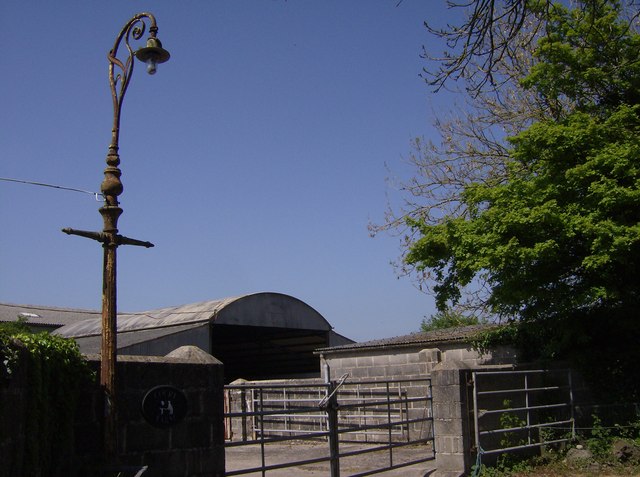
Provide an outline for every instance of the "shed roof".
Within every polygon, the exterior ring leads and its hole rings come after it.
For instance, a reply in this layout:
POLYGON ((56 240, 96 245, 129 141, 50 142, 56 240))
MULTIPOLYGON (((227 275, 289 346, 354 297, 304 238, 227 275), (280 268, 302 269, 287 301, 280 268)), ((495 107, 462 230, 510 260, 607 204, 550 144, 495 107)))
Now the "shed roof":
POLYGON ((30 325, 44 325, 54 327, 59 327, 79 322, 83 320, 101 318, 101 312, 93 310, 66 308, 61 308, 48 306, 28 305, 5 303, 0 303, 0 321, 11 322, 15 322, 21 317, 27 318, 30 325))
POLYGON ((355 351, 375 349, 384 349, 405 347, 426 344, 432 345, 442 343, 458 342, 468 340, 479 334, 481 332, 499 326, 492 324, 481 324, 462 327, 442 329, 425 332, 418 332, 406 335, 395 337, 355 343, 339 346, 317 349, 315 353, 330 354, 351 351, 355 351))
MULTIPOLYGON (((158 309, 135 313, 118 313, 117 328, 118 333, 133 331, 172 327, 182 325, 211 322, 217 324, 306 329, 330 331, 332 327, 325 318, 310 306, 298 299, 284 294, 269 292, 263 292, 246 295, 158 309)), ((101 335, 101 319, 97 318, 76 322, 56 330, 56 334, 75 338, 101 335)))

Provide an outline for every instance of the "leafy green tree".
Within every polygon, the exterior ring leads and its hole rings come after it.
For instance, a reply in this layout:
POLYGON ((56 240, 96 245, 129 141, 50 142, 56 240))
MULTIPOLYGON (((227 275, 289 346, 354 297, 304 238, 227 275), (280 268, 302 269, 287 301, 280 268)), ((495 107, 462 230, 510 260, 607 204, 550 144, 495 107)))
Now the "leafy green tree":
POLYGON ((456 310, 448 309, 443 311, 439 311, 428 318, 422 319, 420 330, 426 332, 436 330, 480 324, 480 320, 475 316, 468 316, 456 310))
POLYGON ((546 356, 572 357, 631 395, 639 396, 637 363, 640 356, 640 333, 637 318, 640 307, 640 93, 640 36, 632 23, 623 18, 626 11, 617 1, 589 0, 571 9, 557 2, 548 6, 545 34, 539 37, 533 53, 533 64, 521 84, 550 113, 547 119, 538 120, 510 138, 504 174, 466 182, 458 195, 464 214, 447 215, 435 224, 417 216, 406 219, 416 238, 409 243, 405 262, 433 278, 437 306, 441 311, 461 300, 463 289, 479 279, 489 287, 485 304, 497 316, 513 318, 524 324, 520 334, 529 338, 520 341, 546 356))

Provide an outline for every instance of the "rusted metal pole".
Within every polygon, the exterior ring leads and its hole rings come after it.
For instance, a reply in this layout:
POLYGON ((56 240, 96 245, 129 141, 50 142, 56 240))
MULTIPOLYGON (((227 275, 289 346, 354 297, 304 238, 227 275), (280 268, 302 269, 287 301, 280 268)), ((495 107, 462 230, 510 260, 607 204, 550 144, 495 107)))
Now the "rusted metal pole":
MULTIPOLYGON (((100 384, 104 394, 104 444, 105 458, 109 461, 115 460, 117 456, 117 428, 116 383, 117 343, 117 242, 115 234, 109 233, 103 246, 104 261, 103 266, 102 315, 101 369, 100 376, 100 384)), ((114 211, 107 210, 103 211, 110 214, 114 211)))
MULTIPOLYGON (((106 204, 99 209, 103 219, 103 251, 104 255, 103 268, 102 313, 102 334, 100 383, 104 396, 104 410, 103 433, 105 459, 112 463, 117 457, 117 422, 116 389, 117 337, 117 258, 118 236, 117 222, 122 212, 118 202, 118 197, 123 191, 117 141, 118 137, 116 132, 120 113, 121 103, 114 110, 114 127, 112 133, 112 139, 106 159, 107 165, 104 171, 104 179, 101 185, 101 190, 106 204)), ((112 77, 112 66, 111 62, 110 69, 110 77, 112 77)), ((114 86, 112 81, 112 91, 114 91, 114 86)))
POLYGON ((122 29, 108 55, 109 65, 109 78, 114 110, 111 142, 108 151, 101 190, 105 203, 99 210, 103 220, 103 231, 99 233, 65 228, 63 232, 97 240, 103 244, 102 336, 100 384, 104 394, 103 444, 105 461, 114 463, 118 457, 117 426, 116 367, 117 359, 117 249, 119 245, 134 245, 152 247, 151 243, 125 237, 118 235, 118 219, 122 213, 118 199, 123 190, 118 149, 122 103, 133 71, 135 57, 147 64, 147 71, 151 74, 155 73, 157 63, 162 63, 168 60, 170 55, 162 46, 156 35, 158 30, 155 18, 152 14, 144 12, 133 16, 122 29), (134 53, 129 40, 140 40, 146 29, 145 20, 149 22, 149 37, 145 47, 139 49, 134 53), (123 40, 126 47, 127 56, 122 60, 118 58, 118 50, 123 40))
POLYGON ((102 325, 104 331, 102 335, 100 383, 104 393, 104 419, 105 453, 109 460, 117 455, 117 438, 115 388, 115 365, 117 361, 116 304, 116 247, 104 244, 104 263, 102 325))
POLYGON ((120 119, 123 100, 133 72, 134 55, 146 60, 153 59, 154 67, 150 73, 155 73, 155 63, 167 61, 170 54, 164 50, 156 36, 158 30, 155 18, 151 13, 140 13, 131 18, 120 32, 108 56, 109 64, 109 79, 114 111, 111 142, 108 151, 101 190, 105 200, 105 205, 99 209, 103 219, 103 240, 104 256, 102 306, 102 338, 100 383, 104 393, 105 404, 104 427, 104 446, 106 459, 112 461, 117 458, 117 415, 116 382, 117 348, 117 248, 120 244, 154 246, 148 242, 144 242, 119 236, 117 225, 122 210, 119 206, 118 197, 123 191, 118 150, 119 146, 120 119), (145 18, 151 23, 149 29, 150 37, 146 47, 134 53, 129 44, 130 37, 138 41, 144 33, 146 27, 145 18), (124 62, 117 58, 119 46, 124 38, 128 55, 124 62), (144 49, 144 55, 139 55, 144 49))

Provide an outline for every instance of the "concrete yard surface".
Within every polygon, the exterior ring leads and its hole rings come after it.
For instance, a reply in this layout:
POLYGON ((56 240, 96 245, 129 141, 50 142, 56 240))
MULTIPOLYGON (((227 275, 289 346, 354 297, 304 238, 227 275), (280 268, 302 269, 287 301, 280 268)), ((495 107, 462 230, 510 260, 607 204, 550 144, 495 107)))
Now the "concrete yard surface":
MULTIPOLYGON (((413 445, 404 447, 394 448, 391 457, 388 450, 384 450, 340 458, 340 476, 344 477, 388 466, 391 461, 396 465, 432 455, 431 446, 427 445, 413 445)), ((329 445, 325 442, 290 442, 288 443, 270 443, 265 445, 265 466, 274 465, 325 457, 329 458, 329 445)), ((261 447, 257 445, 230 447, 225 450, 227 472, 243 469, 256 468, 262 466, 261 447)), ((268 477, 287 477, 294 476, 311 477, 330 476, 330 461, 320 462, 279 469, 269 470, 264 474, 268 477)), ((435 461, 432 460, 382 472, 376 475, 390 477, 394 476, 411 477, 422 477, 430 475, 435 469, 435 461)), ((372 444, 351 444, 340 443, 340 453, 344 454, 363 449, 371 448, 372 444)), ((244 475, 258 476, 262 475, 261 470, 244 475)))

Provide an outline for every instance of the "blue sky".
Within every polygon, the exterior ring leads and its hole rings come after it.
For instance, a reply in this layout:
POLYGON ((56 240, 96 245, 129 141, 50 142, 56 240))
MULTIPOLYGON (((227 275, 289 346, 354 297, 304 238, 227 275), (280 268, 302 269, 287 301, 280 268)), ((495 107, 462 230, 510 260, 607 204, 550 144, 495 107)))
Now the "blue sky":
MULTIPOLYGON (((120 234, 155 243, 153 249, 125 246, 118 249, 118 308, 131 312, 263 291, 283 292, 303 300, 323 314, 339 333, 360 341, 416 332, 422 318, 434 312, 433 298, 418 291, 409 278, 398 278, 390 262, 399 257, 399 239, 388 235, 369 237, 367 223, 382 221, 387 202, 400 197, 384 183, 390 170, 401 173, 413 136, 431 136, 434 111, 444 111, 452 97, 434 94, 419 76, 425 62, 420 57, 422 46, 432 42, 422 22, 447 19, 445 0, 289 1, 71 1, 59 2, 6 0, 0 4, 0 47, 3 51, 0 126, 0 176, 99 191, 113 115, 107 77, 107 54, 121 28, 135 12, 150 11, 158 18, 159 37, 173 56, 150 77, 138 63, 124 102, 120 140, 122 179, 120 234)), ((101 231, 100 204, 90 195, 0 181, 0 302, 100 309, 102 250, 97 242, 60 233, 62 227, 101 231)))

